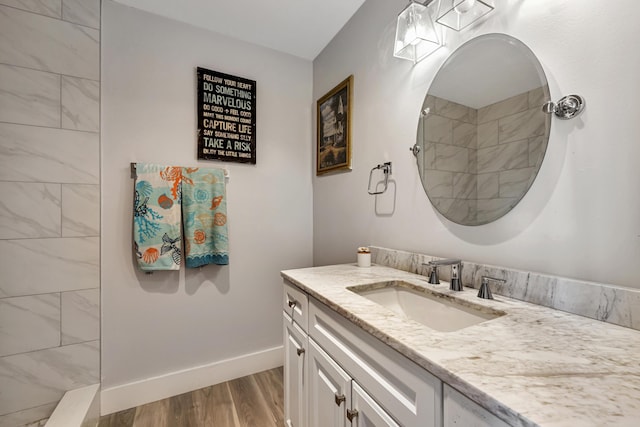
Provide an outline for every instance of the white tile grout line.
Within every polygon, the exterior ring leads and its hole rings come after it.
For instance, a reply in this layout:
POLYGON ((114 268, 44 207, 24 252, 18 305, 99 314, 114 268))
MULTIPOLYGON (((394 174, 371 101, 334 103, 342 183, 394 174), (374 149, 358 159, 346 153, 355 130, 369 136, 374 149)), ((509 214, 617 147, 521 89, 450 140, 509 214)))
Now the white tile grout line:
MULTIPOLYGON (((5 121, 0 120, 0 124, 7 124, 20 126, 31 127, 51 129, 58 130, 73 132, 80 132, 85 133, 94 134, 99 136, 99 131, 91 131, 65 128, 49 126, 29 124, 13 122, 5 121)), ((5 64, 0 64, 1 66, 5 64)))
POLYGON ((60 17, 48 15, 41 13, 12 6, 4 4, 0 4, 0 7, 5 7, 23 12, 48 18, 59 21, 68 23, 68 24, 85 28, 100 31, 101 28, 92 27, 84 24, 80 24, 63 18, 63 2, 61 1, 60 17))
POLYGON ((68 344, 62 344, 58 346, 39 349, 18 353, 9 354, 2 356, 0 356, 0 360, 10 357, 25 355, 33 353, 46 351, 58 349, 68 347, 87 344, 96 342, 100 344, 101 342, 101 337, 96 339, 68 344))
POLYGON ((67 293, 84 291, 93 290, 99 290, 101 287, 92 287, 88 288, 72 289, 65 290, 61 290, 50 292, 46 292, 31 294, 19 295, 0 297, 0 301, 8 299, 16 298, 29 297, 34 297, 38 296, 54 294, 58 293, 62 294, 63 293, 67 293))
POLYGON ((63 340, 62 321, 62 310, 63 312, 62 303, 62 292, 60 292, 59 295, 59 323, 59 346, 60 348, 63 344, 63 340))

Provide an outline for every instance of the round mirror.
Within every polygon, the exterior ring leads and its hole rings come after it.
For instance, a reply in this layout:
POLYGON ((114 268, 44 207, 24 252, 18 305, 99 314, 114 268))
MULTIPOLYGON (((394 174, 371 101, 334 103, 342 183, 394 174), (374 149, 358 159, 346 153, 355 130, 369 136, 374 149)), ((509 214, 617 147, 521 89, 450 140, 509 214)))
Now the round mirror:
POLYGON ((548 85, 541 65, 530 49, 518 40, 504 34, 488 34, 472 39, 453 52, 437 73, 427 93, 421 110, 414 152, 423 186, 433 206, 447 219, 462 225, 479 225, 488 223, 502 217, 514 207, 530 188, 541 165, 549 139, 550 117, 542 111, 543 104, 550 99, 548 85))

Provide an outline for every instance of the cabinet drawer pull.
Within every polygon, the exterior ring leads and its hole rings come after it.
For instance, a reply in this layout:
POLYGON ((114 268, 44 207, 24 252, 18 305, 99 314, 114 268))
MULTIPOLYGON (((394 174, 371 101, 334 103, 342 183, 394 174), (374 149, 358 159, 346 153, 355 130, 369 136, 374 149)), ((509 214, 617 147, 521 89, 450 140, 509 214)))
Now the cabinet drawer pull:
POLYGON ((338 395, 336 392, 335 397, 335 402, 337 406, 340 406, 342 402, 344 402, 346 399, 344 395, 338 395))
POLYGON ((296 306, 297 302, 296 300, 290 300, 288 301, 288 305, 290 308, 294 308, 296 306))
POLYGON ((305 353, 305 349, 303 348, 297 348, 297 355, 299 356, 304 353, 305 353))
POLYGON ((350 422, 352 422, 354 418, 356 418, 358 415, 358 411, 356 410, 351 410, 347 409, 347 417, 350 422))

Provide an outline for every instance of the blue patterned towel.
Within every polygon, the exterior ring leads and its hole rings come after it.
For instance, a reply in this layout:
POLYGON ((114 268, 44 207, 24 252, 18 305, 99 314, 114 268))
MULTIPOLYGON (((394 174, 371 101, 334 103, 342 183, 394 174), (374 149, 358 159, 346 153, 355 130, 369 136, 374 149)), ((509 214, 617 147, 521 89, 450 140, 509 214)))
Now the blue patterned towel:
POLYGON ((182 168, 142 163, 136 163, 136 170, 137 177, 135 187, 134 214, 134 248, 140 270, 145 271, 168 270, 179 270, 181 261, 181 192, 182 168))
POLYGON ((220 169, 183 168, 182 175, 183 213, 184 223, 186 268, 194 268, 209 264, 228 265, 228 239, 225 184, 224 171, 220 169))

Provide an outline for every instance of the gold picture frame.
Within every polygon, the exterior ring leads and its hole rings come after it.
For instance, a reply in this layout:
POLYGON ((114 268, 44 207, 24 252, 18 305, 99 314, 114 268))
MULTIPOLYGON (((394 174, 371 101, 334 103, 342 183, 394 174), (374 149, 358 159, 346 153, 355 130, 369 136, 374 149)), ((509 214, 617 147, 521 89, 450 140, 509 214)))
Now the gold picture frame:
POLYGON ((350 76, 317 101, 317 131, 316 152, 317 176, 340 170, 351 170, 351 126, 353 75, 350 76))

